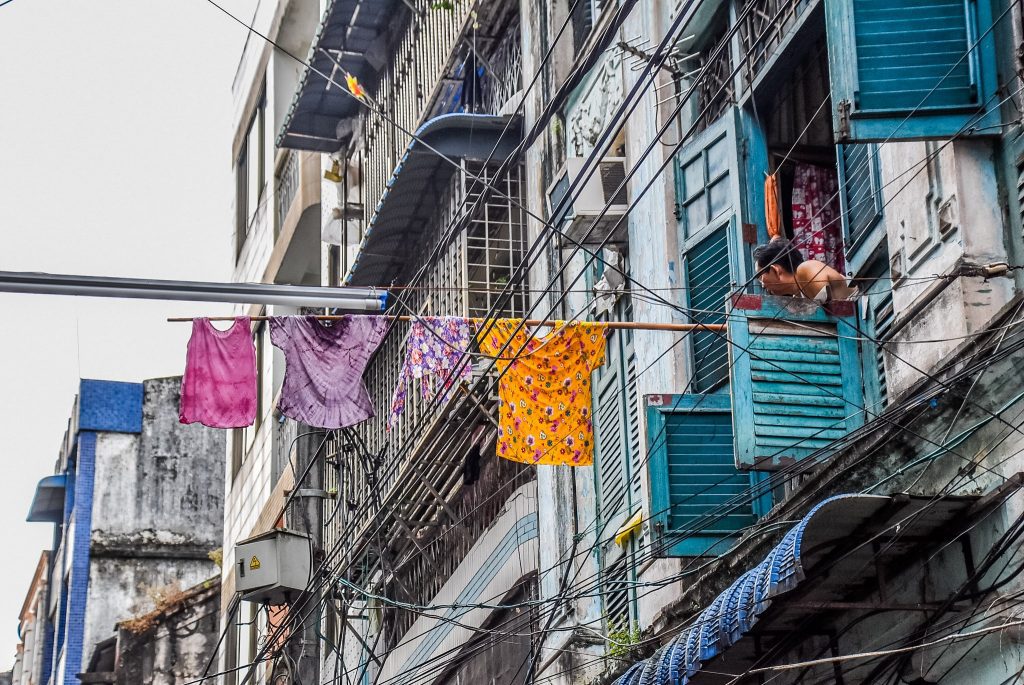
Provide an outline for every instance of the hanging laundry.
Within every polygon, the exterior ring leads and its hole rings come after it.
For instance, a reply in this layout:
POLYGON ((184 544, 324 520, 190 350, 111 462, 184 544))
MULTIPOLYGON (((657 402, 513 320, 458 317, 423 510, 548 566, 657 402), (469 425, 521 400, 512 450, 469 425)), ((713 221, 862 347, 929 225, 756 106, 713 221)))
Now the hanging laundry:
POLYGON ((514 461, 537 464, 583 466, 593 464, 593 437, 591 372, 604 364, 606 324, 586 322, 557 322, 554 330, 545 336, 532 337, 524 330, 517 331, 519 320, 502 319, 482 326, 478 344, 483 353, 498 357, 497 366, 503 373, 499 386, 499 424, 501 432, 496 449, 500 456, 514 461), (502 352, 503 345, 511 340, 511 344, 502 352))
POLYGON ((216 428, 237 428, 251 425, 255 418, 257 403, 257 380, 256 357, 249 317, 237 317, 229 330, 217 330, 207 318, 194 318, 192 332, 187 348, 185 371, 181 382, 179 420, 183 424, 197 423, 216 428))
POLYGON ((767 235, 770 240, 783 237, 783 219, 779 200, 780 196, 777 173, 768 175, 765 182, 765 210, 767 235))
POLYGON ((371 401, 361 378, 370 357, 379 345, 387 329, 388 318, 376 316, 346 316, 325 326, 313 316, 270 317, 270 341, 285 353, 285 375, 278 408, 287 417, 314 427, 332 429, 352 426, 374 416, 371 401))
POLYGON ((393 395, 389 420, 389 428, 405 409, 408 385, 415 379, 420 381, 421 392, 424 398, 431 399, 440 391, 446 392, 459 379, 469 379, 472 374, 472 366, 468 363, 463 365, 456 377, 450 374, 456 368, 470 344, 472 337, 469 319, 458 317, 422 317, 412 323, 407 343, 405 360, 393 395))
POLYGON ((838 178, 835 170, 802 163, 795 166, 792 199, 793 243, 807 258, 820 261, 832 267, 841 273, 845 272, 845 261, 840 218, 841 213, 838 195, 838 178))

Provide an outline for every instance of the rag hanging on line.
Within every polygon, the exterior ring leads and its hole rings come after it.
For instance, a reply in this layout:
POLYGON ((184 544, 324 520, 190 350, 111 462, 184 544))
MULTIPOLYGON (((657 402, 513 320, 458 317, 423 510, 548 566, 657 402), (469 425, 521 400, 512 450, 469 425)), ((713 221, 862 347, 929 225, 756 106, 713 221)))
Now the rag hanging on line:
POLYGON ((499 424, 498 455, 510 460, 532 464, 584 466, 593 464, 594 438, 591 404, 592 394, 590 378, 592 371, 604 364, 606 324, 589 322, 557 322, 555 330, 542 337, 531 337, 524 329, 519 331, 521 320, 499 319, 478 338, 481 352, 495 356, 498 369, 504 372, 499 383, 499 424), (508 350, 498 356, 507 342, 508 350))
POLYGON ((285 416, 313 427, 331 429, 350 427, 375 415, 362 376, 370 357, 379 345, 387 329, 388 320, 378 316, 348 315, 326 327, 314 316, 269 318, 271 342, 283 351, 285 356, 285 375, 278 408, 285 416))
POLYGON ((414 379, 420 381, 421 395, 429 401, 439 392, 448 392, 458 379, 466 380, 472 376, 471 364, 463 364, 457 376, 452 374, 470 345, 473 338, 471 331, 471 320, 461 317, 422 317, 413 321, 407 341, 406 355, 392 399, 388 428, 393 425, 405 408, 408 387, 414 379))
POLYGON ((181 383, 179 411, 179 421, 184 424, 198 423, 215 428, 238 428, 251 425, 255 418, 257 402, 257 374, 255 349, 251 335, 249 317, 237 317, 229 330, 219 331, 205 318, 198 318, 193 321, 192 333, 187 347, 185 371, 181 383))

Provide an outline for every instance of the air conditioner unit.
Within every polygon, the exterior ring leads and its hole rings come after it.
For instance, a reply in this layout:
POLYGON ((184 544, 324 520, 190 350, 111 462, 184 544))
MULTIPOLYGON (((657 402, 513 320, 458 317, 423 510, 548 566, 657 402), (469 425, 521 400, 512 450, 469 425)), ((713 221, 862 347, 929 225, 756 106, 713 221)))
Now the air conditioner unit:
POLYGON ((242 594, 242 600, 271 605, 280 605, 296 598, 306 589, 310 581, 312 563, 310 537, 286 530, 276 529, 240 542, 235 547, 235 572, 236 590, 242 594))
POLYGON ((565 164, 548 190, 549 213, 559 230, 574 241, 586 244, 598 244, 604 242, 619 243, 627 241, 627 222, 624 215, 628 212, 628 198, 624 181, 626 174, 625 157, 604 157, 584 184, 574 187, 572 200, 556 213, 556 209, 571 187, 584 171, 586 158, 567 158, 565 164))

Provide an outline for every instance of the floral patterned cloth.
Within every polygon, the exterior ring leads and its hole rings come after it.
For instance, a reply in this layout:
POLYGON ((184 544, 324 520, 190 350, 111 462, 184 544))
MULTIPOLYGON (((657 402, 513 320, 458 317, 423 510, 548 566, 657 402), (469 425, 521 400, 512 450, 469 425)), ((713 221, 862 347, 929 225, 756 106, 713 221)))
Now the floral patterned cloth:
POLYGON ((501 319, 482 327, 479 343, 482 353, 501 357, 496 364, 503 373, 499 385, 499 423, 501 431, 497 447, 500 456, 514 461, 535 464, 583 466, 592 464, 594 454, 591 372, 604 364, 606 324, 586 322, 557 322, 554 330, 546 336, 531 337, 525 330, 517 331, 519 320, 501 319), (502 352, 503 345, 511 340, 509 346, 502 352))
POLYGON ((839 202, 837 173, 832 169, 802 163, 795 166, 792 200, 793 243, 806 258, 820 261, 834 268, 842 274, 845 270, 845 261, 840 218, 841 212, 839 202))
POLYGON ((469 378, 472 373, 472 364, 465 363, 457 375, 452 375, 451 371, 456 368, 472 339, 469 319, 457 317, 424 317, 413 321, 407 343, 406 357, 393 395, 389 420, 389 427, 394 424, 400 414, 404 412, 409 384, 414 379, 420 380, 421 394, 430 400, 441 390, 447 392, 456 380, 469 378))

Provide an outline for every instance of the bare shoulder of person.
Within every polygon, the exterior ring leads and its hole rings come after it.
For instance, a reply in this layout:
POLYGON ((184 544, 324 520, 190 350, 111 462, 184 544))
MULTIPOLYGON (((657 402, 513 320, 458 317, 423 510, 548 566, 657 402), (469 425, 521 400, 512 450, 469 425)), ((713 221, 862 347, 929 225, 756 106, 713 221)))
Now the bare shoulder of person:
POLYGON ((800 264, 797 270, 797 275, 800 281, 806 282, 825 281, 830 281, 834 279, 834 276, 839 275, 833 268, 822 262, 817 260, 806 260, 800 264))

